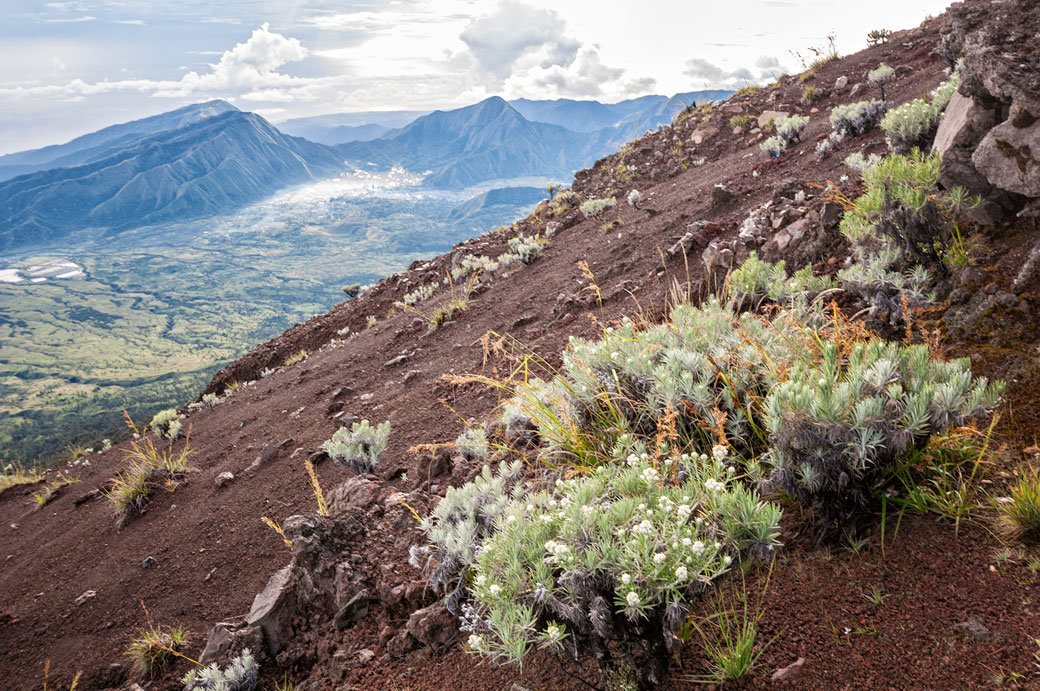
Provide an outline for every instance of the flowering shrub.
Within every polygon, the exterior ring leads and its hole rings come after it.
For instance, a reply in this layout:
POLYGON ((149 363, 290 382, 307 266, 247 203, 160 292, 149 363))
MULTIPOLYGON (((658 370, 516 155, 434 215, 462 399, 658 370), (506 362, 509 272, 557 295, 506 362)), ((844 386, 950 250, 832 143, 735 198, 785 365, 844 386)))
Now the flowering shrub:
POLYGON ((243 649, 239 655, 231 660, 226 668, 221 670, 216 663, 189 671, 180 681, 184 686, 184 691, 253 691, 257 686, 259 667, 249 649, 243 649))
POLYGON ((469 427, 461 434, 456 438, 455 443, 456 450, 465 458, 471 460, 486 460, 489 453, 489 447, 485 428, 481 425, 469 427))
POLYGON ((887 103, 882 100, 870 100, 835 106, 832 110, 829 119, 834 131, 830 136, 830 140, 839 145, 847 142, 855 137, 866 133, 874 129, 881 121, 887 110, 887 103))
POLYGON ((386 421, 373 428, 367 419, 352 424, 349 432, 345 427, 336 430, 332 438, 324 443, 322 447, 338 464, 360 474, 375 472, 379 457, 387 445, 391 431, 391 423, 386 421))
POLYGON ((576 656, 591 652, 602 666, 642 669, 645 682, 660 683, 671 654, 682 645, 677 635, 690 613, 690 604, 736 564, 752 556, 769 560, 777 544, 780 508, 763 502, 734 478, 734 468, 726 465, 727 449, 718 446, 714 455, 685 455, 657 460, 633 453, 626 461, 605 464, 586 476, 557 480, 552 490, 527 494, 508 503, 497 518, 495 529, 477 555, 469 588, 471 603, 464 610, 464 630, 469 632, 468 648, 500 662, 519 662, 535 647, 553 647, 576 656), (614 660, 607 641, 619 643, 620 660, 614 660))
POLYGON ((403 296, 402 301, 405 305, 412 306, 427 299, 433 295, 437 288, 436 284, 428 284, 419 287, 414 291, 403 296))
POLYGON ((868 82, 878 87, 881 94, 881 100, 885 101, 885 86, 893 81, 896 75, 894 69, 882 62, 878 67, 870 71, 867 76, 868 82))
MULTIPOLYGON (((449 488, 430 516, 423 520, 421 526, 432 546, 439 563, 428 581, 436 592, 449 593, 446 603, 452 612, 459 613, 458 607, 464 596, 463 585, 480 547, 490 534, 508 504, 522 495, 523 486, 518 482, 523 466, 520 461, 501 463, 496 474, 487 465, 473 480, 458 488, 449 488)), ((430 547, 413 547, 410 551, 410 562, 417 568, 423 568, 422 558, 430 554, 430 547)))
POLYGON ((809 122, 809 117, 794 115, 788 117, 773 119, 772 123, 775 128, 775 134, 760 145, 762 150, 777 156, 792 144, 800 140, 801 135, 809 122))
POLYGON ((761 462, 771 471, 762 488, 787 494, 831 520, 844 519, 866 506, 879 477, 912 450, 924 448, 932 435, 963 424, 967 418, 989 411, 997 402, 1003 390, 1003 384, 990 385, 984 377, 972 379, 968 358, 946 362, 931 359, 927 346, 875 341, 856 344, 848 354, 842 353, 834 341, 825 342, 820 358, 798 362, 786 380, 770 391, 765 403, 765 423, 770 436, 770 448, 761 462))
POLYGON ((160 411, 154 415, 149 426, 159 439, 175 439, 179 434, 182 428, 181 417, 175 408, 171 408, 160 411))
POLYGON ((929 146, 934 139, 940 121, 944 112, 959 84, 960 71, 956 69, 949 79, 938 86, 931 92, 928 99, 915 99, 887 113, 881 123, 881 127, 885 130, 887 143, 893 152, 905 154, 915 148, 924 149, 929 146))
POLYGON ((572 338, 564 354, 561 373, 549 382, 534 379, 520 386, 505 409, 507 438, 524 438, 534 429, 542 444, 542 458, 552 463, 564 462, 589 467, 619 455, 646 450, 644 441, 660 434, 674 435, 682 449, 708 451, 718 437, 711 431, 722 427, 743 454, 761 443, 748 416, 756 410, 754 402, 768 391, 778 373, 802 346, 802 332, 784 328, 753 314, 736 315, 714 298, 700 306, 680 305, 672 309, 670 322, 641 330, 628 320, 617 328, 608 328, 599 342, 572 338))
POLYGON ((581 197, 577 193, 570 189, 565 189, 557 192, 551 206, 552 211, 554 215, 559 216, 573 208, 578 207, 581 203, 581 197))
POLYGON ((766 299, 780 305, 786 305, 794 311, 805 312, 817 296, 836 287, 835 281, 827 276, 817 277, 813 275, 811 266, 806 266, 788 277, 784 259, 775 264, 759 259, 756 251, 752 251, 745 262, 730 274, 728 285, 729 295, 736 305, 756 308, 766 299))
POLYGON ((918 307, 931 303, 932 297, 923 292, 932 271, 946 273, 944 258, 956 236, 951 214, 967 204, 964 190, 959 188, 941 194, 937 188, 941 162, 937 154, 925 157, 918 152, 907 156, 892 154, 863 172, 866 189, 841 220, 841 230, 852 246, 855 263, 837 274, 845 288, 863 299, 864 307, 888 316, 889 323, 895 327, 904 320, 903 306, 918 307))
POLYGON ((589 216, 594 217, 601 222, 603 222, 602 216, 607 212, 616 208, 616 197, 610 197, 599 199, 590 199, 581 204, 580 209, 587 219, 589 216))

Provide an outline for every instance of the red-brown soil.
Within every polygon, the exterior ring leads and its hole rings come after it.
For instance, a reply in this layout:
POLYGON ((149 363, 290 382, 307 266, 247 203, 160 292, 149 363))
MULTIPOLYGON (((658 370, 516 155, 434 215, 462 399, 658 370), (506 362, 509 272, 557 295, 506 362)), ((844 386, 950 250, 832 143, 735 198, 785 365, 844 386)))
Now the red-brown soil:
MULTIPOLYGON (((732 239, 749 211, 773 197, 775 187, 790 179, 818 206, 818 186, 852 173, 840 162, 850 151, 884 152, 883 134, 876 130, 820 162, 813 154, 814 141, 831 130, 826 118, 831 106, 872 96, 831 92, 838 75, 857 85, 881 61, 914 69, 888 89, 896 104, 924 94, 943 79, 943 62, 934 55, 940 19, 895 35, 889 43, 821 66, 813 81, 819 95, 804 140, 776 160, 760 151, 754 134, 733 135, 727 112, 696 115, 637 141, 623 161, 636 167, 636 177, 617 191, 638 187, 652 215, 619 203, 623 226, 610 233, 571 210, 541 258, 511 275, 486 282, 465 311, 433 333, 412 313, 387 315, 396 299, 450 267, 451 254, 420 264, 260 347, 215 377, 210 390, 253 379, 301 347, 314 351, 306 361, 259 380, 212 409, 187 414, 194 471, 172 492, 157 490, 145 511, 118 530, 105 499, 74 503, 118 470, 126 445, 90 457, 91 465, 66 471, 80 480, 38 511, 26 487, 0 493, 0 689, 42 689, 46 660, 50 661, 50 688, 67 688, 75 671, 83 670, 80 689, 114 688, 136 679, 123 653, 137 628, 153 623, 184 626, 191 634, 188 654, 199 651, 212 624, 248 612, 254 596, 289 556, 280 538, 259 520, 315 511, 303 461, 335 431, 338 411, 393 424, 391 443, 381 462, 381 499, 400 491, 421 514, 449 482, 457 485, 477 469, 457 467, 453 475, 425 483, 431 454, 407 451, 413 445, 453 441, 467 418, 490 419, 498 394, 476 384, 454 387, 441 378, 448 374, 505 375, 509 364, 494 354, 486 359, 479 342, 488 331, 511 335, 553 364, 570 336, 595 336, 605 324, 626 314, 661 315, 673 281, 692 284, 695 296, 705 294, 699 243, 686 260, 663 252, 696 220, 719 223, 718 239, 732 239), (721 131, 701 145, 674 150, 674 140, 711 123, 721 131), (738 195, 726 205, 712 209, 712 190, 723 183, 738 195), (358 334, 337 347, 318 350, 346 326, 358 334), (578 262, 587 262, 603 299, 600 306, 578 262), (226 470, 237 478, 219 490, 213 479, 226 470), (274 457, 246 472, 267 446, 274 457), (96 594, 77 606, 76 599, 88 590, 96 594), (701 156, 707 163, 682 168, 701 156), (380 321, 364 329, 369 314, 380 321)), ((1035 637, 1040 637, 1037 574, 1019 560, 999 565, 987 509, 957 527, 928 517, 904 517, 897 533, 891 516, 884 551, 877 533, 861 552, 820 552, 792 544, 776 564, 764 600, 761 640, 770 641, 750 686, 768 686, 771 672, 805 656, 805 670, 789 684, 797 688, 967 689, 992 685, 995 674, 1021 673, 1023 684, 1038 684, 1035 637), (978 616, 999 638, 978 642, 953 627, 978 616), (874 585, 886 596, 879 606, 866 599, 874 585)), ((267 670, 268 678, 326 679, 321 688, 390 689, 583 689, 550 657, 538 656, 521 671, 481 664, 455 647, 414 651, 401 660, 386 654, 385 626, 393 633, 414 609, 436 600, 419 588, 406 606, 377 605, 355 629, 337 633, 327 618, 300 642, 313 669, 267 670), (356 662, 361 648, 377 653, 367 665, 356 662)), ((1039 289, 1035 280, 1017 293, 1029 310, 998 304, 981 317, 952 329, 937 314, 922 323, 951 355, 969 355, 978 373, 1008 380, 1008 403, 995 432, 996 453, 986 486, 995 494, 1040 434, 1036 410, 1039 289)), ((355 546, 355 560, 374 589, 422 581, 407 563, 407 548, 424 540, 402 506, 378 500, 370 511, 367 537, 355 546)), ((986 269, 952 306, 964 305, 990 284, 1006 289, 1039 237, 1032 220, 985 238, 976 261, 986 269)), ((810 114, 800 101, 804 84, 787 76, 777 86, 732 99, 753 116, 768 108, 810 114)), ((793 269, 807 261, 832 273, 846 251, 836 229, 813 243, 794 244, 784 256, 793 269)), ((616 156, 579 175, 574 188, 588 198, 606 194, 616 156)), ((704 673, 704 659, 691 644, 668 684, 675 688, 693 685, 683 675, 704 673)), ((459 246, 455 252, 496 253, 505 248, 506 235, 490 234, 459 246)), ((318 467, 326 492, 351 475, 328 461, 318 467)), ((189 665, 181 660, 150 688, 173 689, 189 665)), ((533 216, 517 224, 526 233, 545 226, 533 216)), ((565 668, 595 683, 593 668, 565 668)), ((757 593, 759 573, 751 574, 748 586, 757 593)), ((423 309, 448 297, 444 290, 423 309)))

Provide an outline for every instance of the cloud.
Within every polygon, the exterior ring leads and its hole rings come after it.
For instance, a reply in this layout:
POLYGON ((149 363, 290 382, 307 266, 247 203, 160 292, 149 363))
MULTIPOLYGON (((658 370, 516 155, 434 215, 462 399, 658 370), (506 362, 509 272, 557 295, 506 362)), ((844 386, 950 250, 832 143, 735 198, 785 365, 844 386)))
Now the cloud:
POLYGON ((603 85, 616 82, 625 74, 623 69, 609 67, 603 63, 597 50, 591 47, 582 47, 579 51, 577 57, 567 65, 554 64, 547 67, 537 66, 511 76, 505 82, 505 92, 512 94, 540 94, 542 98, 564 97, 581 98, 591 98, 603 94, 603 85))
POLYGON ((145 21, 138 19, 133 19, 131 20, 113 20, 113 24, 114 23, 126 25, 145 26, 145 21))
POLYGON ((778 58, 774 56, 762 55, 755 62, 755 66, 760 69, 779 68, 783 68, 778 58))
POLYGON ((565 36, 566 23, 554 10, 534 8, 513 0, 503 0, 492 14, 479 17, 469 23, 459 37, 466 45, 480 69, 502 82, 512 75, 521 58, 532 58, 536 67, 547 70, 555 66, 568 67, 577 59, 581 43, 565 36))
POLYGON ((158 97, 190 97, 219 95, 229 98, 250 96, 255 100, 286 101, 284 94, 305 87, 325 85, 330 78, 301 78, 279 73, 278 69, 286 64, 304 59, 309 53, 300 41, 271 31, 266 22, 245 41, 222 53, 219 62, 209 65, 209 72, 190 71, 178 80, 157 80, 137 79, 89 83, 80 79, 61 84, 0 87, 0 98, 22 99, 29 97, 55 98, 61 100, 77 100, 87 96, 123 91, 148 93, 158 97))
POLYGON ((75 23, 95 21, 97 18, 93 16, 78 16, 80 17, 66 18, 43 18, 39 20, 45 23, 75 23))
POLYGON ((702 85, 706 88, 718 89, 727 88, 743 82, 757 82, 763 75, 756 76, 752 71, 744 67, 739 67, 733 70, 727 70, 707 60, 700 58, 693 58, 688 60, 683 73, 692 80, 698 87, 702 85))
POLYGON ((276 72, 278 68, 288 63, 304 59, 308 55, 307 50, 299 40, 270 31, 269 24, 265 23, 258 29, 254 30, 249 39, 224 52, 216 65, 212 65, 212 72, 201 74, 193 71, 186 74, 174 86, 158 89, 156 96, 184 96, 217 91, 255 91, 259 89, 266 89, 291 82, 293 78, 276 72))

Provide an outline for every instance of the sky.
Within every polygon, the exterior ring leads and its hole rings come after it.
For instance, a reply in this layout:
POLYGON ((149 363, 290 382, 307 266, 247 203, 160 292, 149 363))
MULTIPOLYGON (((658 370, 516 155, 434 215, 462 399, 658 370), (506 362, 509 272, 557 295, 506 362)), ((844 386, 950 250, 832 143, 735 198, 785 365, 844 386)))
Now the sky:
POLYGON ((800 72, 832 35, 841 54, 860 51, 871 28, 905 29, 943 11, 950 0, 876 0, 870 3, 824 0, 744 0, 738 3, 696 0, 301 0, 176 0, 76 0, 53 2, 0 0, 0 154, 58 143, 103 127, 218 97, 276 122, 293 117, 339 112, 446 109, 468 105, 490 96, 594 99, 609 103, 650 93, 664 94, 767 82, 780 74, 800 72))

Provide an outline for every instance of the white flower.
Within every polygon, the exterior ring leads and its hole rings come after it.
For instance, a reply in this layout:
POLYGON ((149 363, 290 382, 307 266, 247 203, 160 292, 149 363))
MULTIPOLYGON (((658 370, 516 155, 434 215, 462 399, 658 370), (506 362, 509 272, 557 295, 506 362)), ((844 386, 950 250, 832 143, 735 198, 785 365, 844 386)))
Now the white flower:
POLYGON ((691 547, 692 542, 691 538, 687 537, 683 537, 682 540, 682 545, 687 547, 691 547))
POLYGON ((714 493, 719 492, 725 489, 725 485, 721 482, 713 478, 709 478, 705 483, 705 489, 710 493, 714 493))
POLYGON ((667 554, 663 553, 656 553, 653 558, 656 563, 660 564, 664 562, 667 558, 667 554))
POLYGON ((643 534, 650 534, 653 530, 653 525, 649 521, 644 519, 641 523, 636 526, 632 531, 643 534))
POLYGON ((688 576, 688 569, 684 566, 679 566, 676 570, 675 574, 677 579, 681 581, 687 580, 688 576))
POLYGON ((712 451, 712 455, 714 459, 718 462, 720 462, 726 458, 728 454, 728 450, 725 446, 717 444, 713 446, 712 451))
POLYGON ((639 459, 636 454, 630 454, 627 458, 627 462, 630 467, 639 464, 639 459))
POLYGON ((496 596, 500 594, 502 588, 497 584, 493 584, 489 587, 489 591, 492 596, 496 596))
POLYGON ((553 642, 557 642, 562 640, 562 631, 558 626, 554 625, 549 625, 546 630, 546 635, 549 640, 553 642))
POLYGON ((691 550, 695 555, 699 556, 703 554, 705 547, 704 543, 698 540, 691 545, 691 550))
POLYGON ((484 651, 484 641, 483 637, 477 634, 472 634, 468 637, 467 642, 469 647, 477 651, 484 651))
POLYGON ((485 584, 486 580, 486 576, 484 575, 479 575, 476 579, 476 583, 478 586, 482 586, 485 584))
POLYGON ((630 584, 632 579, 630 574, 625 573, 627 574, 622 574, 621 579, 622 583, 626 586, 630 584))
POLYGON ((732 557, 728 555, 725 555, 723 559, 723 566, 729 566, 732 562, 732 557))
POLYGON ((626 601, 629 606, 635 607, 640 603, 640 599, 638 594, 634 591, 630 591, 626 597, 626 601))

